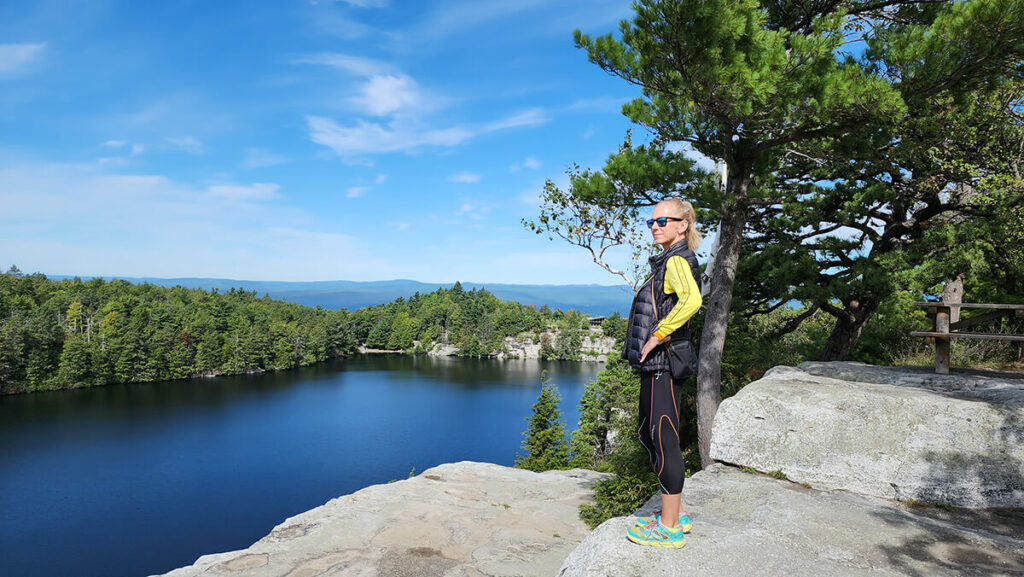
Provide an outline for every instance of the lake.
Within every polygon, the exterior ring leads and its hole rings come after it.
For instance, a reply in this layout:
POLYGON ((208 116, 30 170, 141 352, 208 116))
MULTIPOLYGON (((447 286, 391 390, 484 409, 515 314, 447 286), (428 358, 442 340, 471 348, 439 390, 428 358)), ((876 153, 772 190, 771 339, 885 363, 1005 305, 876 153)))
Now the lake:
POLYGON ((362 355, 280 373, 129 385, 0 397, 0 561, 4 577, 135 577, 166 572, 194 562, 201 555, 245 548, 289 517, 366 486, 400 479, 442 463, 467 460, 513 465, 529 415, 540 389, 541 371, 545 369, 562 394, 561 408, 568 430, 574 430, 583 389, 604 364, 555 361, 467 359, 396 355, 362 355))

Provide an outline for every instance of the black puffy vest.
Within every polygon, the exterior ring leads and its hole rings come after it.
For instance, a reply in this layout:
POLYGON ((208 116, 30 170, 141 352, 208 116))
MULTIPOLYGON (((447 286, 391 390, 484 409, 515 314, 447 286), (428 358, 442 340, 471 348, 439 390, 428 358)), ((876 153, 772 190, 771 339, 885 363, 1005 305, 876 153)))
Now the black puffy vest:
MULTIPOLYGON (((631 367, 644 371, 661 371, 670 369, 665 348, 660 346, 650 353, 642 364, 639 360, 643 345, 653 334, 659 321, 667 316, 677 303, 679 297, 675 294, 665 294, 664 289, 666 263, 671 256, 681 256, 687 261, 695 280, 700 272, 695 253, 689 249, 685 239, 649 259, 652 273, 637 291, 631 306, 625 343, 621 358, 628 360, 631 367)), ((673 340, 690 338, 688 322, 671 334, 673 340)))

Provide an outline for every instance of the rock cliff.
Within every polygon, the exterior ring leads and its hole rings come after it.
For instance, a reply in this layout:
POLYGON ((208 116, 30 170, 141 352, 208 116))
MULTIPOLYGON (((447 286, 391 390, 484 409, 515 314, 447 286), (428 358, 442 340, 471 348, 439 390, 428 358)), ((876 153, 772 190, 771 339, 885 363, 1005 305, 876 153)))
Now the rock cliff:
POLYGON ((167 573, 165 577, 222 576, 271 577, 327 576, 366 577, 422 577, 553 576, 567 555, 589 532, 578 516, 578 505, 591 498, 590 486, 603 475, 592 471, 578 470, 538 473, 483 463, 462 462, 434 467, 411 479, 366 488, 289 519, 246 550, 203 556, 193 565, 167 573))

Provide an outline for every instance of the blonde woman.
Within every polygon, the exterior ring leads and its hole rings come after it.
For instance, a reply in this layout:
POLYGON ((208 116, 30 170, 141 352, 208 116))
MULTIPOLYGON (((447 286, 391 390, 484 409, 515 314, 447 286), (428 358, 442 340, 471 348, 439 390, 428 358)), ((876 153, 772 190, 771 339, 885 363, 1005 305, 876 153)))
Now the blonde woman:
POLYGON ((631 308, 623 357, 640 372, 641 388, 639 403, 640 441, 649 453, 652 467, 659 480, 662 507, 660 513, 650 517, 641 517, 627 532, 627 539, 642 545, 677 548, 685 546, 685 534, 691 527, 689 517, 682 509, 681 497, 685 474, 679 435, 679 410, 683 383, 673 381, 666 344, 673 340, 690 338, 688 322, 703 303, 696 280, 697 263, 694 251, 700 243, 692 204, 676 199, 668 199, 657 204, 648 222, 654 242, 662 247, 662 251, 650 259, 651 274, 635 295, 631 308))

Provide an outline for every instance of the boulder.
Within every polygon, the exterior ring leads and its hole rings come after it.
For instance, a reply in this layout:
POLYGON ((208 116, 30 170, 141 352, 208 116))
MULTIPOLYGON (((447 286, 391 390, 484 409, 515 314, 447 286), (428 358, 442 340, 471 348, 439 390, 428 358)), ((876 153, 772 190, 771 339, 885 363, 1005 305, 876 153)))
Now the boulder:
MULTIPOLYGON (((684 576, 807 577, 966 576, 1019 576, 1024 574, 1024 516, 1012 510, 973 510, 917 506, 841 491, 816 491, 795 483, 716 464, 688 479, 684 488, 684 506, 695 524, 684 548, 676 550, 637 546, 625 539, 625 531, 635 522, 633 517, 614 518, 602 524, 570 554, 557 575, 561 577, 677 577, 684 576)), ((647 515, 661 505, 657 495, 638 514, 647 515)))
POLYGON ((796 367, 776 367, 722 403, 714 420, 710 455, 715 460, 764 472, 781 471, 788 479, 822 489, 840 489, 903 501, 914 501, 968 507, 1024 507, 1024 378, 1002 374, 964 371, 940 376, 929 370, 835 362, 831 363, 804 363, 796 367))
POLYGON ((414 478, 368 488, 335 499, 322 506, 288 519, 246 550, 203 556, 193 565, 167 573, 165 577, 222 576, 269 577, 331 575, 370 577, 414 577, 553 576, 569 552, 588 534, 588 527, 578 518, 578 506, 592 497, 590 486, 604 475, 584 470, 534 472, 482 463, 461 462, 430 468, 414 478))

